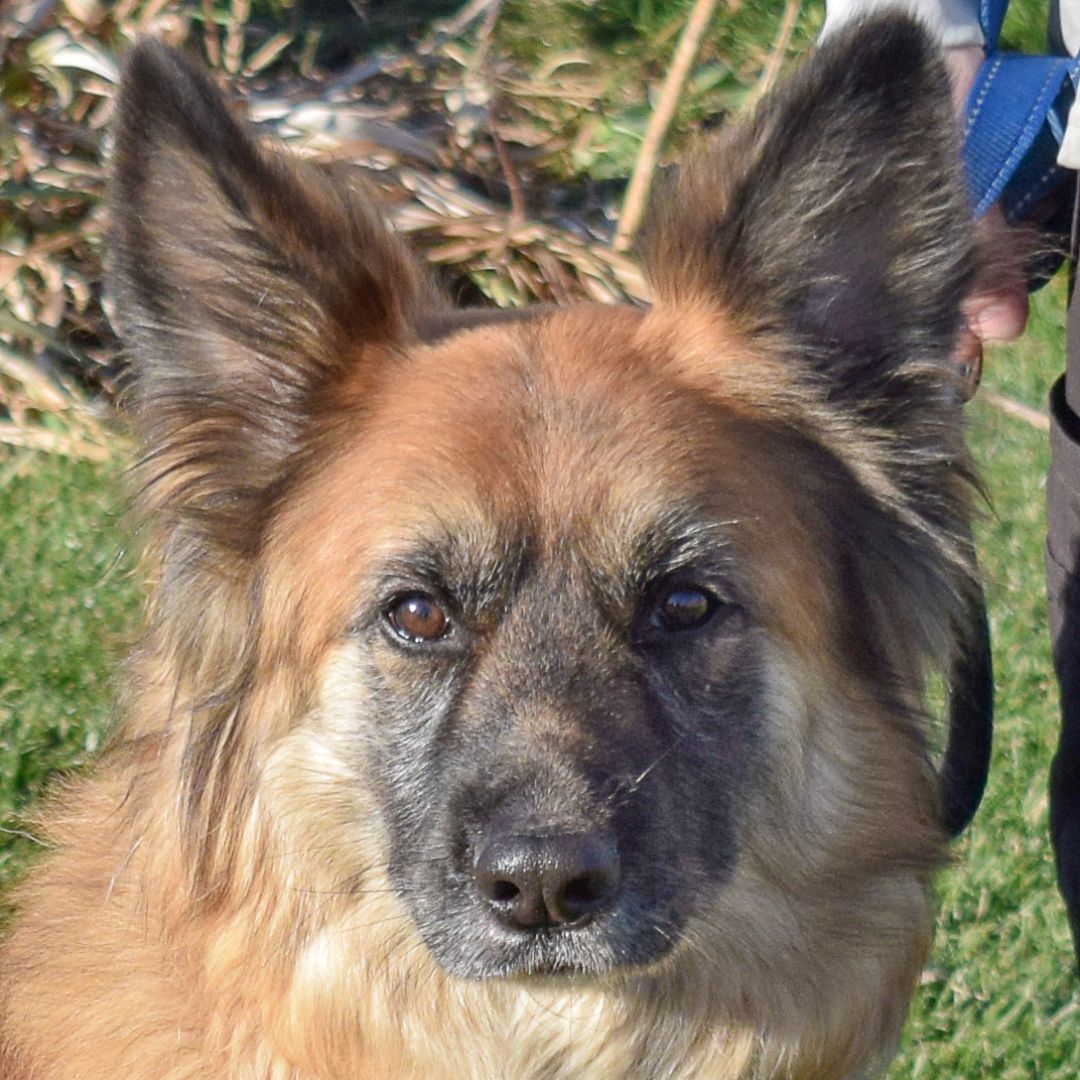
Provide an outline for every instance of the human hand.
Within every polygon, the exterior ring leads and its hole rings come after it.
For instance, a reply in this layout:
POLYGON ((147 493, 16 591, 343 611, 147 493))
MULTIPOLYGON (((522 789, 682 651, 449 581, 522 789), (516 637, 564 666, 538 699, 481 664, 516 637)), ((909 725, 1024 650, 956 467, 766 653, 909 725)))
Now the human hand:
MULTIPOLYGON (((1028 293, 1023 270, 1025 253, 1030 243, 1024 229, 1009 227, 999 206, 995 205, 976 223, 976 241, 980 255, 978 272, 972 289, 962 306, 964 324, 958 334, 954 350, 954 361, 969 371, 972 392, 977 384, 984 343, 1005 342, 1019 337, 1025 328, 1028 315, 1028 293)), ((946 49, 945 57, 952 84, 954 109, 962 121, 968 95, 983 57, 983 50, 977 45, 946 49)))

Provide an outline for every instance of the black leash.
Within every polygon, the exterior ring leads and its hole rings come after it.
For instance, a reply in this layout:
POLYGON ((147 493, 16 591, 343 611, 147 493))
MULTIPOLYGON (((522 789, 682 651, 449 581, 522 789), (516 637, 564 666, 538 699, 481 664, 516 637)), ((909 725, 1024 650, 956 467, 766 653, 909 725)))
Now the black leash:
POLYGON ((994 702, 994 686, 989 627, 983 590, 979 584, 972 598, 965 634, 958 643, 948 682, 948 732, 947 743, 939 775, 940 816, 951 838, 958 836, 971 821, 981 801, 986 785, 991 758, 994 702))

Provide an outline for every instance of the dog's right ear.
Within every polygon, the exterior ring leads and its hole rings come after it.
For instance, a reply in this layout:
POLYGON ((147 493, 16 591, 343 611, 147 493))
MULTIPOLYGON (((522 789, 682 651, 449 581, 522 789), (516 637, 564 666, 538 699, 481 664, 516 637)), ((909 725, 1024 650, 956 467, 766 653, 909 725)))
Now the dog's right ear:
POLYGON ((301 439, 322 392, 359 362, 372 345, 397 345, 407 339, 417 306, 426 299, 422 277, 401 241, 390 233, 360 182, 262 148, 248 127, 234 119, 217 89, 197 67, 163 45, 147 40, 129 53, 119 93, 115 134, 110 271, 120 332, 134 354, 133 411, 146 448, 148 501, 155 510, 222 545, 232 535, 250 537, 260 497, 275 482, 301 439))

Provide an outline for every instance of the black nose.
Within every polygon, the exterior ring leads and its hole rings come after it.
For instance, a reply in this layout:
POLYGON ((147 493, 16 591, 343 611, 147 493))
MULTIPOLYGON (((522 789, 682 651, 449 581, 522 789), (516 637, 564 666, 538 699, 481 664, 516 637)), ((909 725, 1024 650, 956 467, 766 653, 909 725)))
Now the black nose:
POLYGON ((620 873, 618 852, 612 837, 605 832, 596 831, 580 834, 523 835, 503 834, 492 837, 481 850, 475 864, 476 883, 480 895, 500 921, 513 929, 524 931, 580 926, 612 904, 617 893, 620 873))

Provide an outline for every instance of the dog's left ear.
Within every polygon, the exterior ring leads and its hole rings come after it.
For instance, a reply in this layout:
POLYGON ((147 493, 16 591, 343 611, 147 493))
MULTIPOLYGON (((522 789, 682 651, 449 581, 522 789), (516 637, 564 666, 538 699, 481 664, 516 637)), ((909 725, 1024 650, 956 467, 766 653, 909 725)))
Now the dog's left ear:
POLYGON ((959 161, 959 145, 946 71, 925 29, 903 14, 870 19, 827 41, 744 122, 733 124, 683 171, 670 198, 657 200, 648 232, 647 268, 658 302, 719 304, 749 335, 780 333, 829 378, 829 389, 859 409, 900 365, 948 359, 959 324, 959 308, 973 273, 970 213, 959 161))

